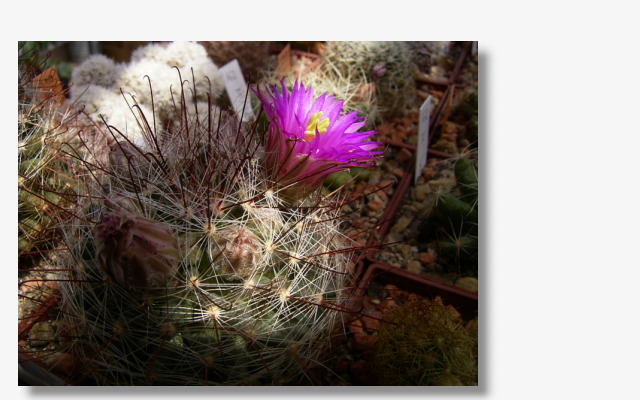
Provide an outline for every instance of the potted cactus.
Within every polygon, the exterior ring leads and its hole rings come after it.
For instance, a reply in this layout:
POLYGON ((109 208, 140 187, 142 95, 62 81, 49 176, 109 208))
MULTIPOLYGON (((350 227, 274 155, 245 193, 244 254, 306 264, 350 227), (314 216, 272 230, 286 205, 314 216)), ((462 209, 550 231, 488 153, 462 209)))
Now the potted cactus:
MULTIPOLYGON (((45 255, 45 263, 23 265, 40 276, 21 281, 21 296, 26 299, 36 287, 42 294, 32 300, 40 302, 18 326, 21 364, 42 367, 60 378, 41 382, 72 384, 125 385, 256 385, 353 383, 334 362, 342 363, 345 323, 363 357, 349 367, 358 384, 474 384, 474 373, 445 371, 440 358, 427 356, 441 368, 426 381, 383 378, 371 383, 363 364, 383 366, 419 339, 410 331, 431 330, 434 338, 454 326, 464 348, 473 352, 473 321, 477 316, 477 295, 382 263, 369 251, 382 245, 410 188, 413 165, 412 145, 388 142, 396 156, 383 173, 369 168, 379 162, 380 143, 371 140, 373 124, 406 112, 414 94, 410 55, 404 42, 329 42, 306 74, 252 89, 253 104, 263 106, 262 116, 248 123, 225 109, 220 75, 209 53, 216 48, 195 43, 158 43, 136 48, 128 62, 119 63, 96 54, 74 69, 70 100, 85 109, 41 148, 55 151, 47 170, 64 177, 63 190, 51 184, 26 187, 22 197, 34 192, 57 236, 55 253, 45 255), (445 315, 450 324, 421 325, 425 309, 445 315), (384 287, 389 298, 366 304, 377 286, 384 287), (348 199, 337 195, 346 187, 355 191, 348 199), (355 220, 349 216, 362 205, 366 210, 355 220), (415 322, 394 333, 394 326, 411 320, 415 322), (410 299, 395 294, 413 292, 410 299)), ((459 186, 439 197, 433 211, 441 226, 463 224, 465 236, 477 235, 477 211, 453 213, 449 208, 474 208, 472 176, 461 160, 459 186)), ((431 124, 437 127, 445 107, 437 108, 431 124)), ((27 183, 44 182, 37 173, 27 183)), ((463 253, 452 251, 451 259, 462 259, 463 253)), ((448 244, 441 242, 443 258, 448 244)))
MULTIPOLYGON (((340 231, 342 201, 319 190, 327 175, 353 166, 364 167, 376 162, 378 143, 366 140, 374 131, 358 132, 364 125, 364 118, 342 112, 342 104, 325 95, 315 98, 312 89, 295 83, 293 89, 270 87, 255 90, 270 121, 267 132, 258 131, 255 124, 242 124, 232 112, 220 111, 212 102, 216 94, 209 92, 201 102, 198 80, 181 84, 176 109, 145 107, 135 101, 146 97, 132 85, 128 120, 122 126, 104 114, 104 105, 92 115, 93 127, 61 137, 62 159, 74 169, 73 179, 79 190, 73 202, 56 213, 66 251, 57 256, 54 272, 60 298, 60 322, 55 333, 58 342, 64 344, 57 361, 64 359, 74 366, 63 378, 67 384, 134 385, 187 385, 292 384, 304 381, 315 383, 312 371, 326 357, 326 347, 347 308, 347 294, 356 256, 361 248, 340 231)), ((151 100, 164 95, 154 90, 151 100)))

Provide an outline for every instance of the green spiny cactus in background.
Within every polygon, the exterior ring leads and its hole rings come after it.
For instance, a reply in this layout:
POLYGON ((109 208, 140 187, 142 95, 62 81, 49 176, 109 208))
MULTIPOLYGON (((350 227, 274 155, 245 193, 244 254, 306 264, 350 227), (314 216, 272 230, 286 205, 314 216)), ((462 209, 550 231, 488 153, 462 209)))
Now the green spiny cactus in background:
POLYGON ((477 385, 478 355, 477 320, 466 325, 455 310, 442 304, 439 298, 433 300, 415 299, 391 310, 385 317, 386 322, 382 324, 376 334, 378 338, 374 363, 384 385, 467 386, 477 385))
POLYGON ((84 378, 102 385, 167 385, 295 383, 302 375, 314 381, 312 371, 326 354, 326 345, 344 307, 345 292, 350 274, 350 254, 358 248, 339 231, 341 201, 323 196, 319 190, 294 203, 282 198, 279 188, 265 176, 261 162, 263 148, 255 128, 241 125, 235 115, 217 110, 212 104, 190 104, 189 88, 184 87, 185 96, 178 96, 181 110, 195 108, 198 118, 190 118, 188 112, 179 112, 180 119, 160 132, 141 122, 143 144, 133 143, 114 126, 97 125, 94 134, 104 136, 102 148, 69 141, 67 159, 76 169, 77 186, 86 189, 78 202, 67 210, 76 217, 61 224, 68 249, 64 267, 73 271, 59 275, 65 331, 60 335, 71 338, 68 351, 83 365, 83 375, 69 378, 70 383, 83 382, 84 378))
POLYGON ((33 49, 24 45, 19 47, 18 108, 18 253, 20 259, 31 253, 36 255, 52 246, 56 235, 54 231, 54 208, 66 204, 73 195, 73 181, 68 178, 67 167, 56 157, 58 149, 56 144, 66 131, 78 113, 64 104, 64 94, 57 75, 53 67, 42 70, 48 63, 33 49))
POLYGON ((457 183, 458 196, 451 192, 446 191, 438 194, 437 202, 433 210, 435 216, 439 222, 447 238, 439 242, 441 251, 459 263, 461 262, 474 264, 476 271, 478 258, 478 184, 477 171, 472 162, 467 158, 461 157, 455 161, 454 170, 457 183))
POLYGON ((415 95, 414 77, 415 69, 409 48, 405 42, 396 42, 392 41, 380 42, 337 41, 328 43, 324 55, 324 61, 335 70, 338 76, 344 76, 351 71, 359 71, 357 75, 352 73, 352 84, 373 82, 375 88, 375 97, 380 117, 387 119, 404 116, 410 107, 415 95))

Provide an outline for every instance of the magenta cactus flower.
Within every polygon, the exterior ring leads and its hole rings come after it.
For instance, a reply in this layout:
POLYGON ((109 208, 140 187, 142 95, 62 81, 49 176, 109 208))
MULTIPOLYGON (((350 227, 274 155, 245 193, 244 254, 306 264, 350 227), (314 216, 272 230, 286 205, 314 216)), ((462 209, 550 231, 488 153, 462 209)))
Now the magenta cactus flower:
POLYGON ((324 94, 314 100, 313 90, 296 81, 290 93, 282 80, 282 88, 280 92, 275 85, 269 85, 266 95, 259 90, 254 90, 261 102, 270 121, 269 129, 265 147, 265 162, 267 171, 278 187, 282 189, 285 195, 299 197, 317 189, 329 174, 353 167, 374 166, 376 157, 382 151, 375 151, 381 143, 365 140, 377 132, 373 131, 356 132, 365 125, 365 117, 357 117, 358 111, 342 114, 343 101, 335 101, 333 95, 324 94))

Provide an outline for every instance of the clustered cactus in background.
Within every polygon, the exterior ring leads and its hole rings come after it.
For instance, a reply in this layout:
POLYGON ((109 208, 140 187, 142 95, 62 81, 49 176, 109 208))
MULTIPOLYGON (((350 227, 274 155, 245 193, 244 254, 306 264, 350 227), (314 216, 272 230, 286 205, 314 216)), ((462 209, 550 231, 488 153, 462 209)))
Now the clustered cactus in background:
POLYGON ((146 116, 147 122, 158 131, 162 131, 166 125, 180 119, 179 112, 184 111, 193 117, 196 113, 195 108, 207 109, 208 100, 206 96, 211 96, 213 102, 222 94, 223 84, 218 68, 208 56, 203 46, 192 42, 174 42, 167 44, 155 43, 140 47, 132 53, 130 63, 117 63, 102 54, 92 55, 72 71, 71 100, 83 105, 85 113, 98 122, 103 116, 107 123, 116 127, 138 146, 142 146, 146 142, 143 136, 146 128, 139 123, 142 115, 146 116), (189 97, 186 109, 181 110, 181 95, 189 97), (182 93, 183 82, 188 82, 188 87, 195 89, 182 93), (130 109, 135 105, 135 113, 130 109))
POLYGON ((340 231, 342 200, 321 194, 315 182, 333 171, 373 162, 377 143, 362 141, 375 132, 355 132, 365 124, 353 114, 341 115, 342 103, 323 96, 314 101, 311 89, 280 95, 291 101, 278 102, 276 91, 260 96, 271 119, 266 148, 255 124, 241 124, 236 114, 218 109, 213 103, 218 94, 216 71, 205 63, 179 64, 180 71, 191 66, 196 79, 170 86, 161 78, 159 58, 176 63, 184 57, 170 52, 177 44, 164 47, 155 44, 138 50, 129 66, 118 66, 96 55, 74 73, 74 101, 85 104, 94 123, 65 135, 60 156, 72 168, 77 194, 73 202, 57 210, 64 243, 69 250, 58 257, 58 278, 63 322, 57 336, 68 345, 64 351, 81 367, 69 383, 93 382, 106 385, 136 385, 261 384, 313 382, 313 369, 320 366, 333 331, 340 328, 339 315, 346 311, 345 296, 351 277, 351 255, 360 248, 340 231), (133 96, 120 100, 129 114, 121 120, 111 119, 115 105, 101 103, 119 85, 133 96), (288 124, 290 116, 300 118, 300 126, 288 124), (151 77, 151 85, 143 78, 143 72, 151 77), (207 82, 205 94, 199 82, 207 82))

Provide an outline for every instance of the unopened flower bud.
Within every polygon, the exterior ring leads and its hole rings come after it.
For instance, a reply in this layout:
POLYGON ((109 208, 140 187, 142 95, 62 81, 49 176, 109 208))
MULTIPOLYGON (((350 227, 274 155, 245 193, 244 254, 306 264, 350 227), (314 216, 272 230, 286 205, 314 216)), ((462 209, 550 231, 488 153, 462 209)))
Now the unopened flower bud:
POLYGON ((96 227, 96 248, 99 267, 119 284, 125 287, 151 287, 163 285, 167 280, 177 269, 178 252, 176 239, 170 227, 166 224, 120 211, 106 213, 101 222, 96 227))

